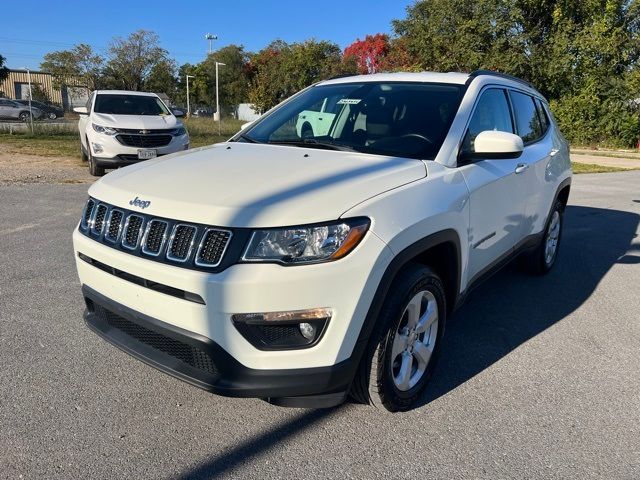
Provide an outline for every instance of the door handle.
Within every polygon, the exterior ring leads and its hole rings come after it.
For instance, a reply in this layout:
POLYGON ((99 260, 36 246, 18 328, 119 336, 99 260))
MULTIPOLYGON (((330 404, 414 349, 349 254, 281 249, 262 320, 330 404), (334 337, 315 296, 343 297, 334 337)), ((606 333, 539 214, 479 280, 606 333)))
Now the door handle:
POLYGON ((521 163, 516 166, 515 173, 518 174, 522 173, 528 169, 529 167, 529 165, 524 163, 521 163))
POLYGON ((551 150, 548 155, 551 157, 554 157, 558 152, 559 154, 559 149, 555 149, 555 148, 551 150))

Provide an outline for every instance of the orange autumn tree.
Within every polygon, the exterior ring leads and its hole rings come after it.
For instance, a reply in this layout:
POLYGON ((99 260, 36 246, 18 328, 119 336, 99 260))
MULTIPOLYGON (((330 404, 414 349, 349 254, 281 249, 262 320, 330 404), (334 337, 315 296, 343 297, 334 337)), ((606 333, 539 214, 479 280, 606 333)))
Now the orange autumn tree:
POLYGON ((374 35, 367 35, 364 40, 358 39, 350 45, 344 51, 344 59, 346 60, 351 58, 355 59, 360 74, 376 73, 380 71, 381 62, 389 50, 389 38, 387 34, 378 33, 374 35))

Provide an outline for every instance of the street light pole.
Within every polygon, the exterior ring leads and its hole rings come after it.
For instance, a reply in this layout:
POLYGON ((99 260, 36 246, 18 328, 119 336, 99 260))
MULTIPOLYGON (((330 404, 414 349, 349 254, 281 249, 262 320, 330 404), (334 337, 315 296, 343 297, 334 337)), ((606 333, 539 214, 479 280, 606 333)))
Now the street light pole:
POLYGON ((34 134, 33 119, 32 106, 31 102, 32 98, 32 91, 31 82, 30 71, 29 69, 25 67, 27 74, 29 93, 29 99, 28 97, 29 105, 30 123, 31 129, 31 133, 34 134))
POLYGON ((209 41, 209 49, 208 53, 211 54, 212 52, 212 41, 218 39, 217 35, 211 34, 212 33, 208 33, 206 34, 205 35, 205 39, 209 41))
POLYGON ((221 135, 221 117, 219 103, 219 66, 225 66, 226 64, 219 62, 215 61, 216 73, 216 112, 218 123, 219 131, 219 135, 221 135))
POLYGON ((190 117, 190 103, 189 84, 189 78, 195 78, 194 76, 186 74, 186 84, 187 104, 187 118, 190 117))

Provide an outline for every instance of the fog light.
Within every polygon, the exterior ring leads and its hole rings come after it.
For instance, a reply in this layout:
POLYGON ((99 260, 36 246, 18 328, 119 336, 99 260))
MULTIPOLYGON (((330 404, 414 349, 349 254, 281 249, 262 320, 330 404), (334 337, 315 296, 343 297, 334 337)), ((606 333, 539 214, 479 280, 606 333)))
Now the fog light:
POLYGON ((305 323, 300 323, 299 328, 301 333, 306 339, 311 340, 315 337, 316 330, 314 326, 309 323, 303 322, 305 323))
POLYGON ((262 350, 298 349, 311 347, 320 340, 332 315, 332 310, 328 308, 313 308, 315 309, 273 312, 237 314, 232 315, 232 321, 237 330, 255 347, 262 350))
POLYGON ((92 146, 94 151, 94 153, 102 153, 103 151, 103 147, 101 144, 95 143, 92 142, 92 146))

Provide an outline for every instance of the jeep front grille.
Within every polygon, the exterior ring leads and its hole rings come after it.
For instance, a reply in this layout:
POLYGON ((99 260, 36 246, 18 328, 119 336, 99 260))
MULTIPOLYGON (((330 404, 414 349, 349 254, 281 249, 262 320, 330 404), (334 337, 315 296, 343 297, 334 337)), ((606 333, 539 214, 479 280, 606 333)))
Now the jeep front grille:
POLYGON ((138 245, 138 241, 140 237, 144 220, 142 216, 134 214, 130 214, 127 218, 125 225, 124 230, 122 241, 123 246, 129 249, 136 249, 138 245))
POLYGON ((79 229, 83 234, 99 242, 129 254, 177 266, 205 270, 212 270, 221 265, 233 235, 230 230, 156 217, 119 208, 90 198, 85 206, 79 229))

